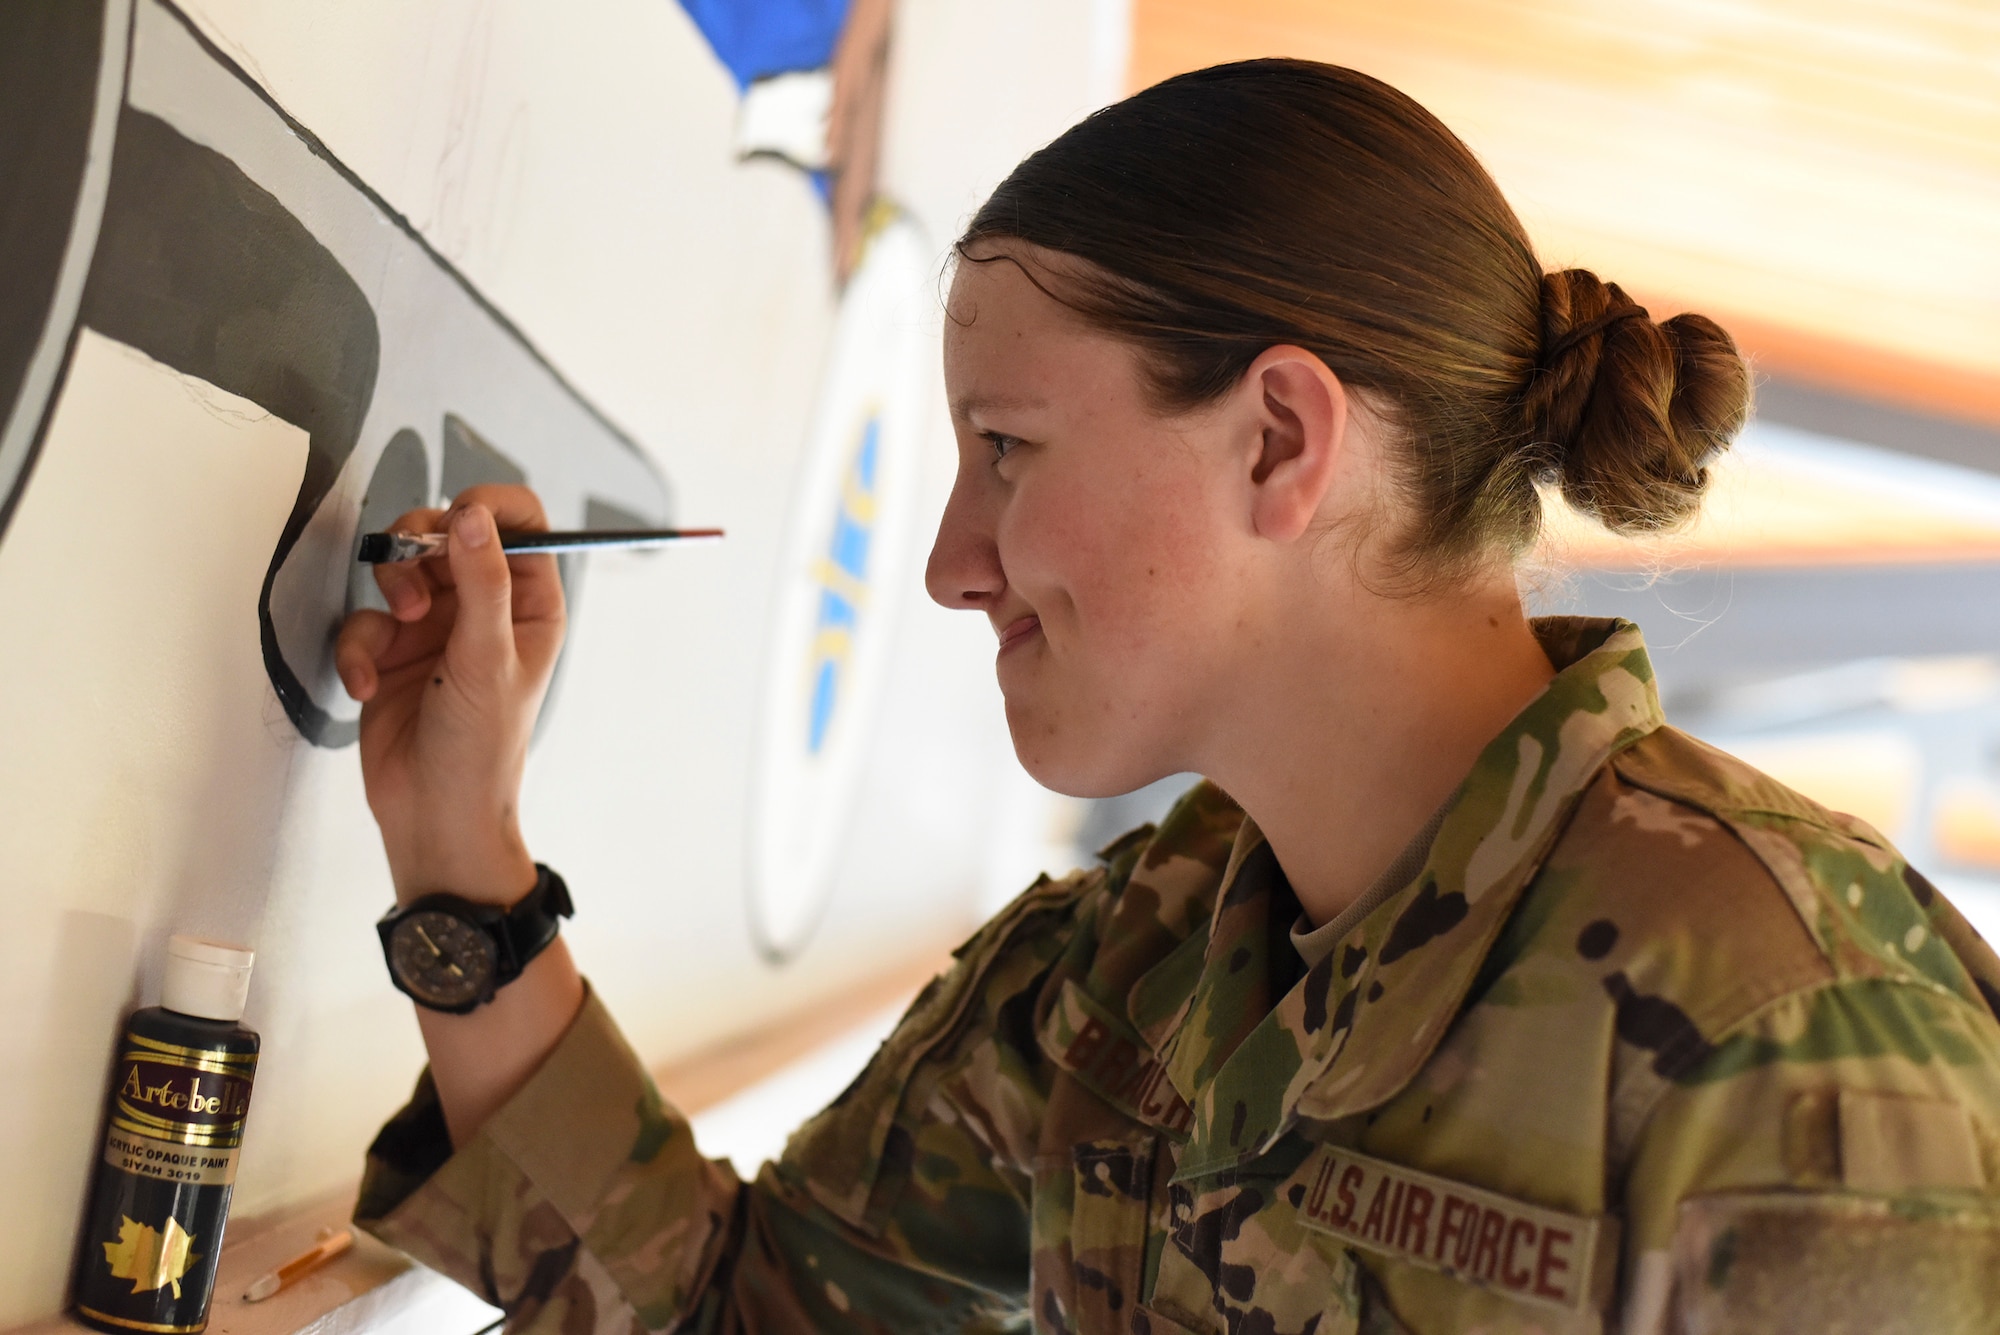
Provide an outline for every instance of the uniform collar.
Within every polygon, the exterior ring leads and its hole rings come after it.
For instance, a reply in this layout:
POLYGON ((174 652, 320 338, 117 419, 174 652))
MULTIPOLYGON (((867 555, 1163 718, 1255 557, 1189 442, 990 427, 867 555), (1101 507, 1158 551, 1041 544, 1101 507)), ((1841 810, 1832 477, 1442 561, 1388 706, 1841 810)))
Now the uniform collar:
MULTIPOLYGON (((1170 819, 1140 857, 1135 884, 1148 864, 1182 872, 1171 911, 1184 920, 1213 886, 1208 932, 1182 927, 1178 946, 1154 937, 1155 962, 1129 989, 1127 1013, 1166 1065, 1168 1077, 1194 1110, 1193 1134, 1179 1161, 1183 1176, 1226 1167, 1262 1152, 1300 1117, 1329 1120, 1371 1108, 1393 1096, 1420 1070, 1448 1026, 1513 905, 1560 832, 1581 793, 1610 757, 1663 724, 1648 656, 1637 628, 1625 621, 1547 617, 1533 625, 1558 674, 1485 749, 1450 803, 1428 859, 1415 878, 1355 926, 1333 951, 1280 996, 1270 995, 1295 967, 1287 934, 1296 905, 1261 831, 1240 815, 1219 882, 1214 877, 1221 809, 1215 789, 1183 832, 1170 819), (1176 833, 1202 841, 1186 855, 1173 845, 1176 833)), ((1140 899, 1167 905, 1151 888, 1140 899)))

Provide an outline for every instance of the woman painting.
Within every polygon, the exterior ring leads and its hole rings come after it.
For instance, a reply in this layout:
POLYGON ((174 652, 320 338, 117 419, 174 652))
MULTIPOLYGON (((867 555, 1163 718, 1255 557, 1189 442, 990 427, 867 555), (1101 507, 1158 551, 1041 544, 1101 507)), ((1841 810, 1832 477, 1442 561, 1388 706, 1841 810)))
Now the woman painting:
POLYGON ((1725 332, 1698 314, 1660 321, 1587 271, 1544 272, 1507 204, 1464 145, 1410 99, 1356 72, 1301 62, 1261 60, 1174 78, 1089 118, 1018 167, 960 239, 946 313, 945 368, 960 464, 927 571, 933 598, 988 618, 1017 755, 1041 783, 1078 796, 1117 794, 1182 770, 1207 776, 1162 822, 1121 839, 1090 870, 1038 883, 970 940, 853 1085, 750 1184, 702 1156, 553 935, 560 882, 532 862, 512 817, 525 747, 563 628, 559 589, 547 558, 504 559, 493 534, 541 521, 532 495, 486 487, 405 521, 454 533, 449 559, 381 571, 392 613, 357 614, 338 661, 363 710, 363 765, 401 899, 469 922, 532 921, 519 976, 459 1010, 418 1008, 432 1067, 372 1151, 361 1222, 509 1310, 511 1330, 1218 1332, 1971 1329, 1991 1296, 2000 1133, 2000 961, 1884 839, 1664 724, 1640 632, 1628 623, 1526 617, 1513 566, 1537 534, 1545 490, 1621 533, 1685 520, 1747 410, 1747 371, 1725 332))

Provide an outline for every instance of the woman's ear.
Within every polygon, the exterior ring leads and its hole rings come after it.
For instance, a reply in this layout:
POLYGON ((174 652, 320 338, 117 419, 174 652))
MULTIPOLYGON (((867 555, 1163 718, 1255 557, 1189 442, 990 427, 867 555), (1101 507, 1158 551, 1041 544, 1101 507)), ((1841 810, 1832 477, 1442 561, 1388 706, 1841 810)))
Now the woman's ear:
POLYGON ((1253 527, 1261 537, 1290 542, 1308 531, 1334 481, 1346 438, 1349 400, 1344 385, 1317 356, 1297 346, 1281 345, 1266 349, 1244 374, 1244 390, 1262 400, 1254 409, 1261 433, 1251 470, 1253 527))

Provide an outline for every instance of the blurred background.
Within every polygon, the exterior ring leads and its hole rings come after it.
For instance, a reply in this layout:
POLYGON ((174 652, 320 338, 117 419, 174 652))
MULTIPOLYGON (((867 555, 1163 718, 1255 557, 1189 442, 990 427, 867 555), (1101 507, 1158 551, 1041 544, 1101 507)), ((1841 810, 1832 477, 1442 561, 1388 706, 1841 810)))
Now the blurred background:
MULTIPOLYGON (((1027 0, 997 8, 970 0, 352 0, 18 3, 0 19, 0 54, 17 89, 59 15, 93 14, 76 77, 79 180, 111 170, 111 237, 131 125, 143 115, 237 167, 339 262, 381 333, 381 381, 351 402, 352 452, 338 459, 278 401, 144 342, 109 299, 91 192, 45 189, 29 156, 0 154, 0 234, 54 219, 46 297, 17 301, 21 246, 0 263, 25 370, 0 437, 0 625, 60 627, 0 655, 0 875, 22 889, 22 920, 0 949, 0 995, 23 1021, 0 1049, 47 1106, 7 1112, 9 1217, 0 1226, 0 1327, 45 1319, 60 1306, 111 1039, 126 1008, 154 1001, 159 943, 172 930, 243 939, 261 954, 249 1020, 267 1039, 230 1244, 252 1260, 344 1212, 367 1140, 422 1064, 407 1006, 384 982, 370 922, 390 897, 336 695, 317 656, 350 598, 348 545, 393 495, 432 498, 454 477, 517 476, 566 496, 730 529, 722 548, 577 566, 573 637, 524 800, 532 844, 578 891, 573 939, 590 975, 710 1150, 749 1170, 847 1081, 947 949, 1042 870, 1058 874, 1167 805, 1192 776, 1094 804, 1045 793, 1011 759, 983 626, 928 605, 917 579, 953 462, 937 386, 938 291, 950 239, 1012 163, 1098 105, 1176 72, 1241 57, 1288 54, 1358 67, 1413 94, 1473 146, 1525 220, 1547 267, 1590 267, 1663 315, 1697 309, 1727 326, 1756 367, 1758 410, 1689 531, 1625 543, 1558 512, 1523 581, 1538 609, 1631 617, 1647 631, 1670 720, 1889 834, 1991 939, 2000 939, 2000 10, 1984 0, 1027 0), (474 344, 519 367, 494 385, 439 370, 474 344), (74 561, 61 538, 86 513, 106 519, 105 555, 74 561), (150 558, 191 531, 248 535, 178 564, 150 558), (173 430, 131 405, 154 403, 203 405, 173 430)), ((341 1329, 475 1330, 487 1314, 404 1276, 398 1298, 341 1329)), ((301 1296, 300 1329, 393 1275, 394 1268, 301 1296)), ((13 144, 62 119, 6 105, 0 137, 13 144)))
POLYGON ((1789 0, 1415 0, 1391 6, 1321 0, 1133 0, 1131 86, 1225 59, 1280 53, 1351 65, 1398 86, 1432 109, 1477 151, 1529 227, 1546 267, 1585 266, 1622 285, 1659 314, 1695 309, 1723 322, 1757 369, 1757 416, 1735 449, 1714 467, 1714 491, 1692 530, 1643 544, 1612 539, 1558 508, 1527 587, 1542 609, 1631 617, 1648 632, 1670 720, 1885 831, 1992 932, 2000 923, 2000 713, 2000 158, 2000 11, 1978 2, 1808 4, 1789 0))

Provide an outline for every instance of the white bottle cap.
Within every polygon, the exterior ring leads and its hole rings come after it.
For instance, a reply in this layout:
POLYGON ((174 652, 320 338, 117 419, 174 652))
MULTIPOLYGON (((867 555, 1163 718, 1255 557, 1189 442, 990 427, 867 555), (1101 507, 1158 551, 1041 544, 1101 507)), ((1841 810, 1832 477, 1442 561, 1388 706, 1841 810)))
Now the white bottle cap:
POLYGON ((254 953, 249 949, 188 935, 173 935, 168 942, 162 989, 162 1006, 182 1014, 226 1022, 239 1021, 245 1009, 254 953))

